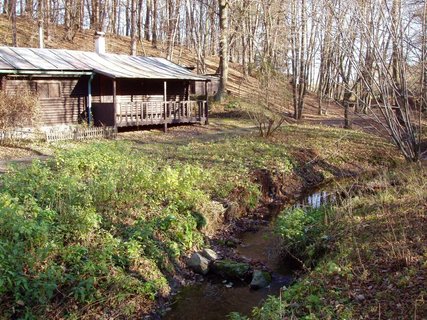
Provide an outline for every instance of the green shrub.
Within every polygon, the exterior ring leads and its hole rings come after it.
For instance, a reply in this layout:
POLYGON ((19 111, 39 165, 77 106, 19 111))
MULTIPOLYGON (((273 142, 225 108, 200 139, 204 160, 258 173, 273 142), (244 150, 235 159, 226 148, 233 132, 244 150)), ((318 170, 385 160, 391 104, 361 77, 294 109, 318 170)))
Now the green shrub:
POLYGON ((21 204, 17 199, 4 192, 0 197, 0 240, 0 296, 11 294, 13 300, 19 303, 32 304, 45 303, 52 298, 58 282, 62 281, 62 276, 57 264, 51 260, 55 255, 58 249, 50 236, 53 227, 52 218, 56 215, 52 211, 43 209, 31 200, 21 204))
POLYGON ((330 207, 310 208, 305 208, 297 207, 284 210, 278 217, 276 224, 276 233, 283 239, 283 249, 288 253, 300 260, 307 266, 312 266, 316 263, 318 258, 323 254, 329 238, 326 233, 326 223, 328 215, 330 211, 330 207))
MULTIPOLYGON (((169 291, 167 275, 173 275, 177 260, 184 252, 203 245, 203 231, 208 221, 201 209, 214 198, 237 197, 242 208, 255 207, 259 201, 260 187, 248 178, 251 168, 274 166, 281 170, 289 170, 290 164, 285 156, 279 162, 276 155, 286 155, 279 147, 238 139, 236 144, 226 141, 225 145, 211 146, 200 151, 209 159, 215 161, 215 165, 202 167, 197 161, 172 162, 163 156, 156 156, 138 151, 131 143, 111 142, 81 144, 70 150, 59 150, 51 160, 44 162, 34 162, 26 168, 17 168, 2 177, 3 188, 0 195, 0 265, 0 308, 9 311, 8 317, 39 317, 59 302, 65 307, 61 315, 79 316, 79 306, 102 305, 104 310, 122 308, 124 314, 133 311, 136 304, 131 301, 141 296, 152 299, 169 291), (264 153, 261 159, 253 157, 258 151, 264 153), (225 171, 224 164, 231 164, 225 171)), ((191 148, 182 151, 191 157, 191 148)))
POLYGON ((166 274, 173 271, 175 260, 184 252, 202 244, 203 238, 199 230, 200 218, 194 210, 198 203, 210 200, 209 190, 204 189, 207 175, 200 167, 187 165, 162 166, 132 149, 130 145, 119 143, 97 143, 68 151, 60 151, 53 160, 45 163, 35 162, 26 169, 18 168, 2 178, 4 189, 0 195, 0 295, 1 301, 8 301, 17 312, 14 316, 35 313, 42 314, 44 308, 59 298, 85 305, 95 302, 108 296, 120 296, 122 301, 136 294, 153 298, 160 292, 167 290, 166 274))

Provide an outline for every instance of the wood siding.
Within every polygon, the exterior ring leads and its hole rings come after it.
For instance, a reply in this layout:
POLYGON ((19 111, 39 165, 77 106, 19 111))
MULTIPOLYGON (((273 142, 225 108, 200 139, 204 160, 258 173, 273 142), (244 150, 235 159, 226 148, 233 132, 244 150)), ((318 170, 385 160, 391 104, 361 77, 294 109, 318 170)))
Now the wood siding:
MULTIPOLYGON (((206 96, 205 83, 204 81, 196 81, 191 83, 191 94, 198 96, 206 96)), ((211 97, 215 96, 218 91, 219 87, 219 78, 217 77, 210 77, 211 81, 207 83, 207 93, 209 97, 211 97)))
POLYGON ((24 77, 8 76, 3 83, 4 89, 9 93, 14 94, 18 94, 24 90, 30 90, 36 93, 38 84, 39 88, 43 87, 44 93, 38 97, 40 106, 37 125, 44 125, 77 124, 86 116, 87 88, 88 77, 73 78, 53 77, 24 77), (49 97, 49 93, 46 93, 46 89, 49 84, 52 84, 52 88, 55 88, 55 92, 54 97, 49 97), (58 96, 57 91, 58 85, 60 91, 58 96))
MULTIPOLYGON (((18 94, 24 90, 30 90, 39 94, 40 107, 37 125, 47 126, 63 124, 78 124, 86 119, 86 112, 89 76, 72 77, 45 76, 41 77, 7 76, 1 83, 6 91, 13 94, 18 94)), ((165 122, 164 103, 164 80, 142 79, 116 79, 117 111, 119 115, 125 114, 129 110, 129 106, 140 105, 139 123, 154 121, 154 114, 158 115, 158 121, 165 122)), ((201 121, 205 120, 204 109, 195 102, 189 101, 191 81, 179 80, 167 80, 167 116, 166 122, 188 122, 201 121)), ((97 74, 92 81, 92 112, 96 125, 114 125, 115 118, 113 100, 113 79, 97 74)))

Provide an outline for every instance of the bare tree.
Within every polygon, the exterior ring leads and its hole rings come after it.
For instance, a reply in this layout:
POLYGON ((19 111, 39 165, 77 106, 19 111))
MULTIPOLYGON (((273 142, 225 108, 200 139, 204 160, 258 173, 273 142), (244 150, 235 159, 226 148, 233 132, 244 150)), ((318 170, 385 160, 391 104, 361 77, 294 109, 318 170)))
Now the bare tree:
POLYGON ((288 105, 291 101, 291 93, 288 89, 286 78, 282 73, 277 71, 268 63, 268 59, 266 58, 259 68, 258 73, 260 81, 260 87, 256 91, 246 94, 242 100, 243 104, 242 105, 247 114, 257 127, 261 137, 268 137, 274 134, 288 119, 287 110, 288 105))
POLYGON ((425 1, 422 10, 422 25, 421 54, 421 64, 422 70, 420 80, 421 104, 420 114, 427 111, 427 1, 425 1))
POLYGON ((157 47, 157 23, 158 23, 157 19, 158 13, 157 15, 158 9, 158 0, 152 0, 152 18, 151 37, 152 45, 153 47, 157 47))
POLYGON ((17 20, 16 11, 16 0, 10 0, 10 14, 12 22, 12 46, 16 47, 17 45, 17 24, 16 18, 17 20))
MULTIPOLYGON (((314 19, 311 20, 312 28, 307 28, 308 23, 307 4, 306 0, 297 1, 295 0, 291 0, 289 5, 290 25, 290 44, 291 48, 290 52, 291 60, 291 81, 293 96, 294 118, 297 119, 301 119, 303 115, 304 101, 307 92, 308 82, 308 74, 310 73, 311 61, 314 57, 315 43, 314 33, 316 28, 312 23, 316 23, 314 19)), ((313 19, 315 13, 314 10, 316 6, 312 5, 310 14, 313 19)))
POLYGON ((138 0, 131 0, 130 15, 131 22, 130 31, 131 42, 130 45, 130 51, 131 55, 135 56, 137 53, 137 10, 136 1, 138 0))
POLYGON ((228 7, 229 5, 228 0, 220 0, 219 4, 220 18, 220 30, 221 34, 220 39, 220 63, 219 67, 220 71, 220 81, 218 91, 216 97, 216 101, 222 101, 227 93, 228 71, 229 73, 228 66, 228 20, 228 7))
POLYGON ((401 4, 400 0, 394 0, 391 8, 385 3, 379 3, 375 1, 367 1, 372 12, 376 13, 377 27, 381 27, 383 33, 380 37, 383 42, 378 42, 377 36, 372 32, 371 21, 366 21, 366 15, 363 14, 364 8, 362 4, 350 4, 346 3, 340 8, 330 5, 331 11, 336 21, 337 35, 340 39, 340 50, 344 55, 353 71, 344 76, 344 69, 340 73, 342 78, 345 95, 354 94, 358 100, 362 98, 355 94, 355 88, 359 82, 366 92, 370 92, 371 96, 378 108, 369 112, 369 116, 383 126, 407 160, 416 162, 419 158, 419 138, 417 130, 413 123, 414 117, 409 101, 409 93, 407 85, 407 63, 403 52, 404 48, 405 30, 402 26, 401 4), (365 61, 360 58, 364 56, 361 52, 363 47, 355 41, 354 30, 360 33, 359 38, 376 44, 369 48, 369 60, 372 59, 373 71, 367 73, 365 61), (352 79, 346 77, 353 73, 352 79))

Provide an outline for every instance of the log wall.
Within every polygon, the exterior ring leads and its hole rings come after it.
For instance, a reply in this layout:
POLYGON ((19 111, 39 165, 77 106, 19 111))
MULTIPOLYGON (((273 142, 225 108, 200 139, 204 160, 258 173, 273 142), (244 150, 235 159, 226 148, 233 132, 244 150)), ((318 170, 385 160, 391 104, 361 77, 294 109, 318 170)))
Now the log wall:
POLYGON ((65 124, 76 124, 82 121, 86 116, 87 92, 87 87, 88 77, 75 78, 51 77, 31 77, 9 76, 3 78, 2 87, 7 92, 13 94, 19 94, 25 90, 29 90, 39 95, 39 104, 40 106, 37 124, 47 126, 65 124))
MULTIPOLYGON (((50 126, 64 124, 75 124, 83 122, 87 118, 86 113, 89 76, 73 77, 46 76, 42 77, 30 76, 18 76, 10 75, 2 77, 0 82, 3 89, 12 94, 18 94, 26 89, 38 94, 40 107, 37 125, 50 126)), ((142 79, 116 79, 116 93, 118 105, 131 103, 152 102, 164 102, 164 80, 142 79)), ((104 125, 111 125, 114 118, 113 97, 113 79, 97 74, 92 81, 92 99, 93 113, 97 113, 95 119, 102 119, 104 125), (112 113, 107 115, 102 113, 112 113)), ((167 101, 189 101, 190 82, 182 80, 167 80, 167 101)))

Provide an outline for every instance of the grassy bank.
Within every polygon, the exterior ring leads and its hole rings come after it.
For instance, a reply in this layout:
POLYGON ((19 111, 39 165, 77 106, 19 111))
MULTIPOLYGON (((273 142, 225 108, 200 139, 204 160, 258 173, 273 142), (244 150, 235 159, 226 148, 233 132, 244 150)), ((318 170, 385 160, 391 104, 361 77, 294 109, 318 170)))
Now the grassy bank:
POLYGON ((265 169, 289 192, 334 176, 356 174, 366 169, 379 169, 393 162, 393 148, 381 140, 361 133, 307 126, 289 126, 271 140, 262 140, 249 131, 223 132, 193 137, 154 136, 152 141, 136 134, 122 136, 121 141, 57 145, 55 157, 45 162, 35 162, 27 168, 18 168, 3 176, 0 197, 0 307, 3 318, 78 318, 115 317, 136 318, 152 310, 156 298, 169 295, 171 281, 179 275, 182 266, 180 258, 188 252, 204 245, 206 235, 212 234, 226 222, 221 202, 236 201, 242 214, 256 207, 261 199, 263 190, 253 175, 256 170, 265 169))
MULTIPOLYGON (((301 209, 283 212, 278 221, 277 232, 282 235, 285 249, 297 254, 310 268, 314 258, 318 258, 316 266, 307 270, 305 275, 292 286, 283 290, 281 297, 271 297, 260 307, 253 309, 252 319, 424 319, 427 315, 427 291, 425 286, 427 279, 427 227, 426 223, 427 173, 425 166, 406 166, 383 173, 373 181, 358 181, 341 190, 344 194, 353 195, 336 206, 301 213, 301 209), (326 254, 320 258, 313 253, 325 250, 326 254)), ((233 319, 248 319, 234 314, 233 319)))

